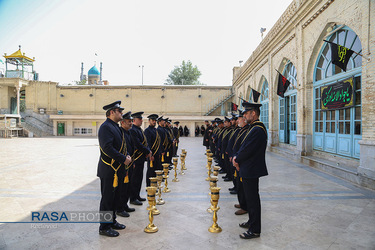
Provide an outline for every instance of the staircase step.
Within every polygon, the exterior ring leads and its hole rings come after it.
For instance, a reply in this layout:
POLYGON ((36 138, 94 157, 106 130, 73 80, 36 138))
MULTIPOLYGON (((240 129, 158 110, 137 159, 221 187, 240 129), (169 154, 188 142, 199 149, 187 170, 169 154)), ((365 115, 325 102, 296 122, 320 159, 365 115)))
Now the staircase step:
POLYGON ((357 170, 357 166, 351 166, 338 163, 325 159, 320 158, 315 156, 301 156, 301 159, 302 163, 308 165, 312 167, 320 170, 327 173, 341 178, 357 184, 359 183, 359 178, 357 170))

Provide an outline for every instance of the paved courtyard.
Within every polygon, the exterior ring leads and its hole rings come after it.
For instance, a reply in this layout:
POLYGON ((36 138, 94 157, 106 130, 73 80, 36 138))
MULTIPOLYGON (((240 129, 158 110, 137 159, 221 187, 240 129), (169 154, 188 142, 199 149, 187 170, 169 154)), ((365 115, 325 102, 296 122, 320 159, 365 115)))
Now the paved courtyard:
MULTIPOLYGON (((41 224, 29 223, 20 223, 30 218, 31 211, 98 211, 100 198, 99 181, 96 174, 99 151, 97 138, 28 138, 0 139, 0 249, 243 249, 375 249, 375 192, 359 188, 347 182, 267 151, 268 176, 260 179, 260 185, 262 208, 262 233, 260 238, 248 240, 239 239, 239 234, 245 231, 237 225, 247 220, 247 215, 238 216, 233 213, 237 210, 232 206, 237 203, 236 196, 228 193, 231 183, 222 181, 221 176, 217 185, 221 187, 218 216, 218 224, 224 230, 216 235, 207 231, 212 222, 212 215, 205 211, 210 206, 208 193, 209 185, 206 180, 206 160, 201 138, 181 138, 180 147, 187 149, 186 174, 178 177, 180 182, 172 182, 170 174, 169 187, 173 192, 162 195, 167 204, 157 207, 162 214, 154 217, 154 223, 159 229, 158 233, 148 234, 142 232, 149 222, 145 204, 136 208, 129 218, 118 218, 119 222, 127 226, 116 239, 98 235, 98 224, 82 223, 69 224, 45 223, 41 224)), ((142 187, 142 197, 146 196, 142 187)))

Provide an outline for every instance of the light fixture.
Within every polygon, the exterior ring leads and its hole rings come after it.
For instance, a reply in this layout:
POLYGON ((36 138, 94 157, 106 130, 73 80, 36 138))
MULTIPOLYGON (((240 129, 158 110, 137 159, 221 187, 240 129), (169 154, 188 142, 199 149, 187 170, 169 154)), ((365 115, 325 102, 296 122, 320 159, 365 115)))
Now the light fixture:
POLYGON ((64 95, 62 94, 60 94, 60 97, 64 97, 64 95))
POLYGON ((129 94, 126 94, 126 97, 129 97, 129 94))
POLYGON ((203 96, 199 94, 198 97, 199 98, 201 98, 203 96))
POLYGON ((266 30, 266 28, 261 28, 260 30, 262 40, 263 38, 263 34, 266 30))
POLYGON ((89 94, 90 97, 93 97, 93 94, 89 94))
POLYGON ((161 97, 162 99, 166 97, 164 96, 163 94, 161 97))

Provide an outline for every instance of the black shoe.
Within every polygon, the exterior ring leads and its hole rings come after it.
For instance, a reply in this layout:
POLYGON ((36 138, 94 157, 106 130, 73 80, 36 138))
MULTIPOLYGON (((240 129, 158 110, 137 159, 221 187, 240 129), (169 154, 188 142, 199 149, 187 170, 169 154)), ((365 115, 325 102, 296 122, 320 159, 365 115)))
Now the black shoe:
POLYGON ((235 190, 231 191, 230 190, 230 194, 237 194, 237 191, 235 190))
POLYGON ((135 210, 135 208, 132 208, 128 207, 124 209, 126 212, 134 212, 135 210))
POLYGON ((110 227, 111 228, 105 229, 99 229, 99 233, 100 235, 104 235, 110 237, 115 237, 119 236, 119 233, 115 230, 110 227))
POLYGON ((129 217, 130 216, 128 212, 126 211, 118 211, 115 213, 119 216, 124 217, 129 217))
POLYGON ((136 199, 137 200, 131 201, 130 200, 130 204, 137 205, 143 205, 143 203, 136 199))
POLYGON ((223 178, 224 182, 228 182, 232 181, 232 180, 228 178, 224 178, 224 180, 223 178))
POLYGON ((221 170, 220 169, 219 174, 222 174, 227 173, 225 171, 221 170))
POLYGON ((231 187, 233 188, 228 188, 229 191, 234 191, 235 189, 235 187, 231 187))
POLYGON ((111 228, 114 229, 121 230, 126 228, 126 226, 122 224, 121 224, 116 221, 115 223, 111 225, 111 228))
POLYGON ((142 201, 146 201, 146 199, 144 198, 138 197, 137 199, 142 202, 142 201))
POLYGON ((238 225, 241 227, 244 228, 249 228, 250 226, 249 222, 245 222, 238 225))
POLYGON ((260 237, 260 234, 255 233, 248 231, 245 232, 239 235, 241 237, 239 238, 246 239, 256 238, 260 237))
POLYGON ((174 168, 171 166, 168 167, 170 171, 171 170, 174 168))

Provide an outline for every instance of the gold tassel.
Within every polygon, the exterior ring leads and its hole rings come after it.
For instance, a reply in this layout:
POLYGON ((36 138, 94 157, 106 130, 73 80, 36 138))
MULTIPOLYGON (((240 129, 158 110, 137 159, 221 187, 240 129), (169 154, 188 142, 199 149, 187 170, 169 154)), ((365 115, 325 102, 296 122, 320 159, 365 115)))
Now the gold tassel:
POLYGON ((222 159, 224 159, 224 154, 222 154, 222 159))
POLYGON ((127 171, 125 178, 124 179, 124 183, 129 183, 129 180, 128 173, 127 171))
POLYGON ((242 182, 242 177, 240 177, 240 181, 242 182))
POLYGON ((162 162, 164 162, 164 155, 162 155, 162 162))
POLYGON ((176 147, 178 147, 178 143, 176 143, 176 147))
POLYGON ((153 168, 153 161, 150 161, 150 168, 153 168))
POLYGON ((113 186, 115 189, 118 185, 118 179, 117 172, 115 172, 114 177, 113 184, 113 186))
POLYGON ((237 171, 235 171, 234 176, 235 177, 237 177, 237 171))
POLYGON ((169 157, 169 150, 167 153, 167 157, 169 157))

